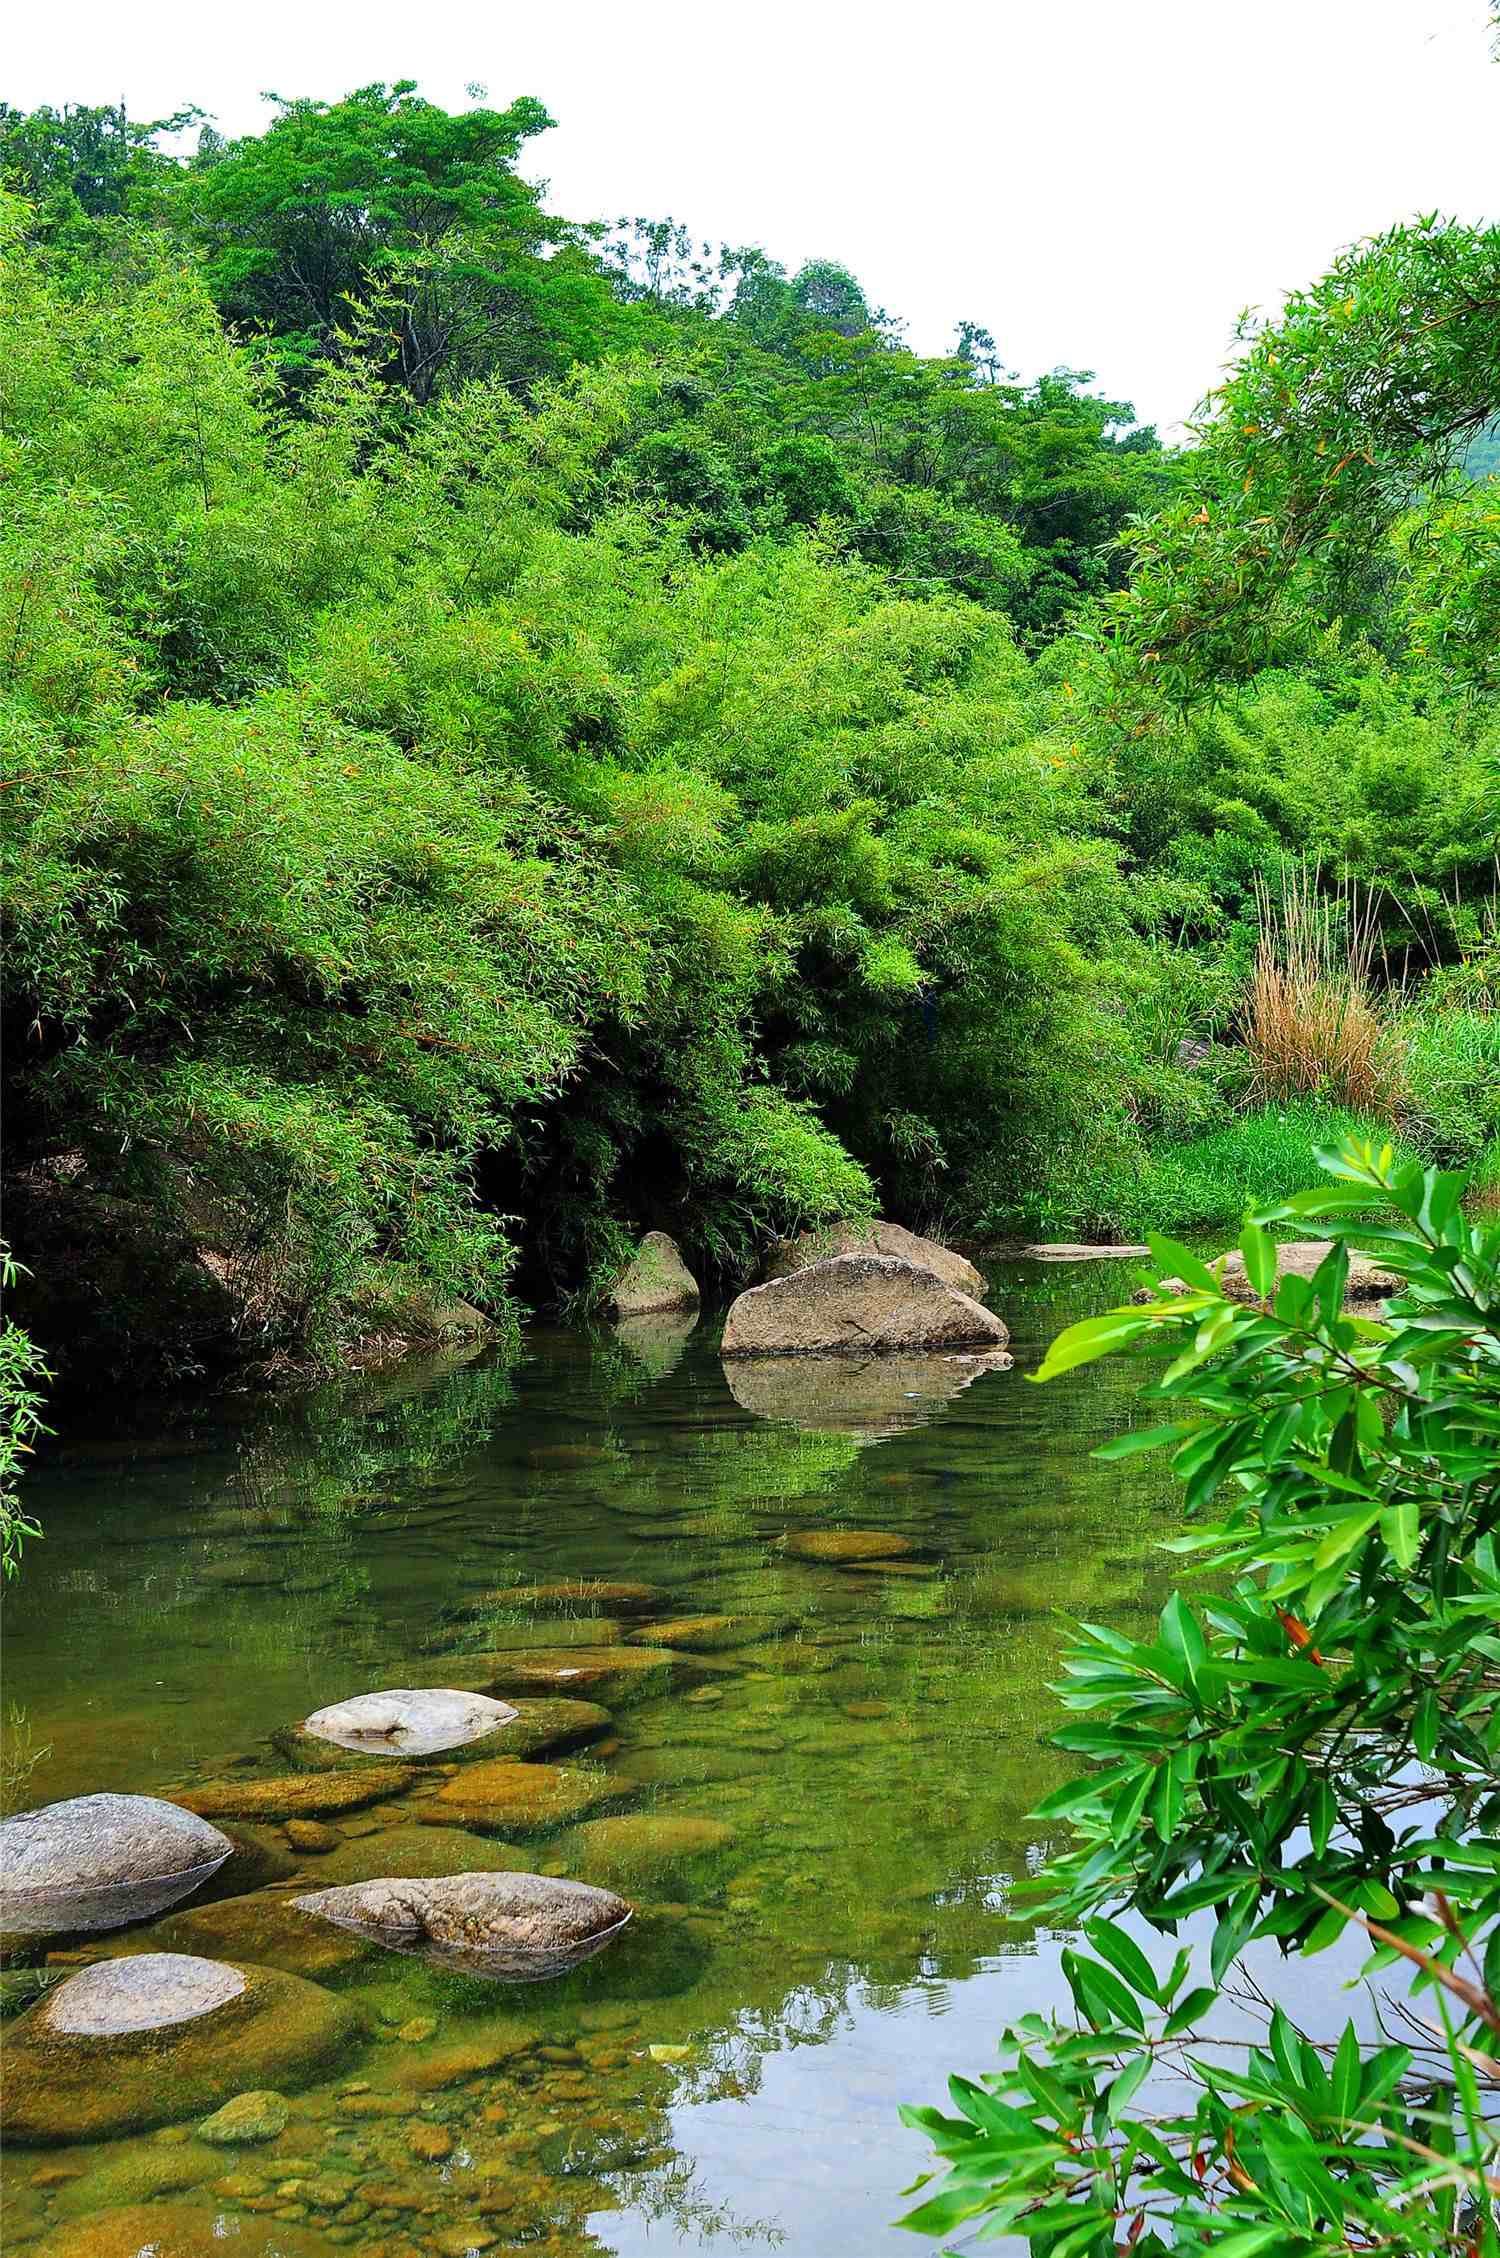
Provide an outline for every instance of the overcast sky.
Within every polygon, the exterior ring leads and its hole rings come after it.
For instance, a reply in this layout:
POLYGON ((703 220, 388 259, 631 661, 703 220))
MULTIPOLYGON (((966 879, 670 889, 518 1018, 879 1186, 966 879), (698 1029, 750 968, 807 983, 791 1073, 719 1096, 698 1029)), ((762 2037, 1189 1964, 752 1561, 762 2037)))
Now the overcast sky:
POLYGON ((712 241, 757 242, 792 269, 810 255, 842 258, 875 301, 904 316, 916 349, 946 350, 960 317, 990 326, 1008 363, 1027 377, 1058 363, 1095 370, 1102 386, 1170 429, 1217 379, 1243 305, 1271 305, 1348 242, 1426 207, 1479 219, 1500 210, 1500 67, 1490 61, 1483 0, 1015 0, 765 0, 736 7, 717 0, 439 0, 268 0, 232 9, 197 0, 12 0, 0 52, 0 97, 19 104, 125 101, 138 118, 196 101, 229 133, 254 130, 267 113, 260 94, 332 96, 375 78, 413 77, 432 99, 457 107, 477 80, 497 107, 523 92, 539 95, 559 124, 532 146, 527 170, 550 183, 552 207, 574 218, 672 214, 712 241))

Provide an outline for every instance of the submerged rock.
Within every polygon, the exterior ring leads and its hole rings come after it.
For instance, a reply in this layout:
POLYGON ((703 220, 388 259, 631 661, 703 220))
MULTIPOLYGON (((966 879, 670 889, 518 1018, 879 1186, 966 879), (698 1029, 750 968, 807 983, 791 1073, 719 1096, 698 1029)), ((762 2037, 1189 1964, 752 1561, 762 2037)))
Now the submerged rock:
POLYGON ((607 1693, 615 1700, 626 1698, 631 1694, 658 1690, 681 1665, 681 1658, 664 1648, 624 1644, 613 1646, 520 1650, 467 1658, 489 1691, 506 1695, 578 1694, 607 1693))
POLYGON ((308 2082, 339 2056, 361 2027, 352 2011, 318 1986, 269 1968, 233 1965, 169 1953, 152 1953, 98 1963, 69 1978, 6 2030, 7 2137, 18 2146, 85 2142, 201 2115, 247 2089, 247 2081, 282 2087, 308 2082))
POLYGON ((970 1296, 942 1282, 934 1273, 889 1256, 850 1254, 819 1262, 741 1294, 731 1307, 721 1343, 725 1359, 764 1355, 841 1355, 1004 1347, 1010 1338, 1003 1322, 970 1296))
POLYGON ((710 1863, 736 1839, 733 1827, 705 1818, 646 1812, 589 1820, 573 1830, 559 1847, 560 1854, 588 1879, 626 1887, 650 1886, 659 1891, 710 1863))
POLYGON ((320 1709, 304 1720, 299 1732, 354 1753, 411 1759, 436 1756, 476 1741, 515 1721, 515 1708, 479 1693, 449 1688, 399 1688, 359 1695, 320 1709))
POLYGON ((657 1623, 627 1635, 627 1644, 646 1644, 673 1651, 680 1649, 710 1653, 731 1651, 773 1638, 790 1626, 790 1618, 720 1614, 708 1614, 657 1623))
POLYGON ((941 1244, 884 1219, 866 1223, 838 1223, 811 1230, 775 1247, 762 1273, 767 1281, 787 1277, 816 1263, 844 1255, 885 1255, 931 1272, 944 1283, 978 1299, 986 1290, 986 1280, 970 1261, 941 1244))
POLYGON ((110 2207, 57 2226, 31 2248, 34 2258, 148 2258, 209 2258, 216 2252, 233 2253, 233 2258, 326 2258, 327 2246, 320 2232, 276 2219, 235 2214, 232 2240, 225 2240, 223 2209, 206 2207, 200 2202, 151 2202, 110 2207))
MULTIPOLYGON (((1405 1280, 1373 1258, 1351 1250, 1344 1294, 1345 1306, 1381 1301, 1403 1289, 1405 1280)), ((1290 1275, 1310 1278, 1333 1249, 1334 1241, 1284 1241, 1277 1246, 1277 1279, 1290 1275)), ((1236 1247, 1212 1259, 1209 1266, 1219 1275, 1224 1296, 1242 1304, 1257 1305, 1260 1301, 1247 1276, 1243 1253, 1236 1247)), ((1157 1286, 1140 1287, 1132 1298, 1136 1302, 1152 1301, 1160 1294, 1182 1294, 1191 1290, 1181 1278, 1166 1278, 1157 1286)))
POLYGON ((665 1232, 653 1231, 646 1235, 635 1255, 616 1281, 609 1301, 616 1316, 629 1319, 694 1306, 700 1301, 699 1287, 686 1266, 674 1241, 665 1232))
POLYGON ((100 1793, 70 1799, 0 1821, 0 1931, 15 1935, 102 1930, 150 1917, 211 1878, 236 1847, 226 1835, 174 1801, 139 1795, 100 1793))
MULTIPOLYGON (((320 1983, 343 1977, 359 1970, 363 1956, 351 1939, 311 1929, 294 1911, 292 1898, 284 1889, 268 1889, 170 1913, 139 1936, 145 1950, 195 1954, 277 1968, 320 1983)), ((123 1940, 125 1950, 134 1948, 137 1938, 123 1940)))
POLYGON ((521 1872, 486 1871, 426 1881, 384 1878, 354 1886, 314 1892, 295 1901, 300 1911, 344 1927, 390 1949, 419 1955, 466 1973, 511 1981, 537 1981, 565 1973, 602 1949, 630 1920, 633 1908, 613 1893, 578 1883, 521 1872))
POLYGON ((257 2144, 275 2139, 284 2131, 289 2120, 288 2104, 283 2096, 273 2089, 259 2089, 240 2093, 197 2127, 197 2138, 218 2146, 257 2144))
POLYGON ((482 1604, 491 1609, 532 1608, 544 1613, 589 1616, 646 1613, 663 1602, 665 1595, 660 1587, 648 1583, 581 1577, 491 1590, 483 1596, 482 1604))
POLYGON ((842 1529, 792 1532, 782 1540, 783 1549, 793 1556, 813 1561, 836 1563, 881 1561, 898 1558, 914 1549, 908 1539, 890 1532, 842 1529))
POLYGON ((210 1818, 283 1820, 294 1817, 319 1817, 348 1810, 402 1792, 418 1775, 412 1770, 391 1762, 346 1769, 312 1772, 268 1778, 214 1781, 197 1788, 174 1791, 170 1800, 183 1809, 210 1818))
MULTIPOLYGON (((413 1818, 411 1822, 383 1829, 357 1839, 346 1839, 320 1866, 320 1880, 345 1884, 375 1880, 395 1872, 412 1879, 439 1879, 453 1874, 493 1869, 510 1863, 512 1855, 521 1864, 524 1855, 505 1843, 475 1833, 459 1825, 423 1824, 413 1818)), ((329 1946, 350 1945, 352 1941, 324 1933, 329 1946)))
POLYGON ((424 1806, 422 1816, 425 1822, 496 1832, 525 1834, 560 1827, 632 1791, 634 1784, 591 1769, 499 1760, 468 1767, 424 1806))
POLYGON ((863 1357, 852 1351, 839 1356, 765 1355, 732 1357, 724 1367, 730 1390, 741 1407, 762 1419, 784 1422, 808 1432, 850 1435, 873 1441, 919 1426, 986 1372, 1011 1370, 1013 1360, 1005 1348, 951 1353, 883 1354, 863 1357))

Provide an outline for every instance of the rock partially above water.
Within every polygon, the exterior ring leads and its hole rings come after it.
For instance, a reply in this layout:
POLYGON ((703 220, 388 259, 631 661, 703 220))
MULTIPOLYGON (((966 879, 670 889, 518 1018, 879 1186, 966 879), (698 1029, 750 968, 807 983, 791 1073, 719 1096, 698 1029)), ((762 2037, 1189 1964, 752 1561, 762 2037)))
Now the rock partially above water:
POLYGON ((637 1252, 616 1281, 611 1296, 611 1307, 619 1318, 634 1318, 698 1305, 700 1290, 670 1235, 654 1230, 645 1236, 637 1252))
POLYGON ((884 1561, 908 1554, 913 1549, 909 1540, 895 1533, 848 1529, 793 1532, 783 1539, 783 1549, 794 1556, 814 1561, 835 1563, 884 1561))
POLYGON ((969 1295, 943 1283, 933 1272, 889 1256, 854 1254, 821 1261, 741 1294, 731 1307, 722 1339, 723 1357, 889 1353, 1005 1346, 1010 1336, 1003 1322, 969 1295))
POLYGON ((141 1795, 102 1793, 70 1799, 0 1821, 0 1930, 19 1935, 107 1929, 151 1916, 209 1880, 235 1848, 227 1836, 175 1802, 141 1795))
POLYGON ((859 1254, 888 1256, 933 1273, 944 1283, 976 1298, 986 1291, 986 1280, 970 1261, 944 1246, 894 1223, 880 1220, 862 1224, 844 1222, 821 1227, 779 1244, 766 1263, 763 1276, 769 1281, 789 1276, 818 1262, 841 1256, 859 1254))
POLYGON ((322 1708, 303 1721, 302 1733, 359 1754, 382 1754, 404 1760, 434 1756, 478 1740, 515 1721, 515 1708, 482 1694, 447 1688, 398 1689, 362 1694, 322 1708))
POLYGON ((254 2085, 284 2087, 311 2081, 349 2045, 361 2027, 355 2013, 318 1986, 269 1968, 203 1960, 172 1953, 152 1953, 103 1962, 79 1971, 6 2029, 7 2139, 19 2146, 89 2141, 200 2116, 254 2085))
POLYGON ((852 1435, 873 1441, 921 1425, 984 1373, 1012 1369, 1009 1351, 995 1348, 957 1353, 887 1354, 862 1356, 853 1351, 839 1356, 765 1355, 732 1357, 724 1368, 735 1401, 756 1417, 788 1423, 807 1432, 852 1435))
POLYGON ((529 1873, 488 1871, 431 1880, 379 1879, 353 1886, 319 1891, 296 1899, 298 1910, 350 1929, 390 1949, 424 1956, 468 1973, 512 1981, 540 1980, 567 1972, 602 1949, 631 1919, 632 1907, 609 1891, 529 1873))
POLYGON ((393 1763, 376 1763, 356 1768, 312 1772, 267 1778, 217 1781, 172 1793, 171 1802, 205 1817, 233 1819, 285 1819, 293 1817, 317 1817, 347 1810, 401 1792, 417 1778, 417 1772, 393 1763))
MULTIPOLYGON (((1402 1290, 1405 1280, 1370 1256, 1351 1251, 1344 1293, 1345 1306, 1380 1301, 1402 1290)), ((1290 1275, 1309 1279, 1332 1250, 1334 1241, 1286 1241, 1276 1247, 1278 1279, 1290 1275)), ((1219 1274, 1225 1297, 1242 1304, 1258 1305, 1260 1299, 1248 1280, 1243 1254, 1236 1247, 1212 1259, 1209 1266, 1219 1274)), ((1183 1294, 1191 1290, 1181 1278, 1166 1278, 1157 1287, 1143 1287, 1132 1297, 1135 1302, 1147 1302, 1161 1295, 1183 1294)))
POLYGON ((53 1991, 36 2012, 50 2032, 93 2037, 106 2037, 166 2029, 214 2012, 246 1991, 246 1978, 232 1966, 202 1958, 167 1952, 102 1961, 81 1970, 53 1991))

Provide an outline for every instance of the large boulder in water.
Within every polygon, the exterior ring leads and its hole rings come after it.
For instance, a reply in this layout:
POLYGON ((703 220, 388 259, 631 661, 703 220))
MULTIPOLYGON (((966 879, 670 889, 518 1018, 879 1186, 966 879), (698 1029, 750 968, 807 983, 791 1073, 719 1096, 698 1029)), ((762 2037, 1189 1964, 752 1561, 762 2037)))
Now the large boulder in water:
POLYGON ((898 1224, 877 1220, 865 1223, 841 1222, 816 1228, 777 1245, 766 1262, 763 1275, 767 1281, 789 1276, 818 1262, 850 1254, 887 1255, 935 1274, 942 1282, 978 1299, 986 1289, 986 1281, 973 1264, 957 1253, 898 1224))
POLYGON ((217 1827, 172 1802, 134 1794, 99 1793, 70 1799, 0 1821, 0 1930, 10 1936, 103 1930, 150 1917, 209 1880, 236 1847, 217 1827))
POLYGON ((91 2141, 202 2115, 250 2087, 306 2084, 335 2063, 362 2028, 353 2011, 317 1985, 277 1971, 166 1952, 103 1961, 78 1971, 8 2028, 6 2038, 7 2136, 19 2146, 91 2141))
POLYGON ((429 1880, 382 1878, 352 1886, 321 1890, 298 1898, 295 1907, 394 1950, 417 1954, 466 1973, 515 1982, 541 1980, 563 1974, 603 1948, 631 1919, 632 1906, 608 1890, 531 1873, 486 1871, 429 1880))
MULTIPOLYGON (((1344 1293, 1345 1306, 1378 1302, 1402 1290, 1405 1280, 1370 1257, 1351 1250, 1344 1293)), ((1313 1240, 1283 1242, 1277 1246, 1277 1280, 1289 1275, 1310 1279, 1333 1249, 1334 1241, 1313 1240)), ((1249 1280, 1242 1251, 1235 1247, 1212 1260, 1209 1266, 1219 1276, 1223 1292, 1228 1299, 1247 1305, 1258 1305, 1260 1300, 1249 1280)), ((1135 1302, 1148 1302, 1163 1294, 1183 1294, 1193 1290, 1180 1278, 1166 1278, 1157 1286, 1143 1287, 1132 1297, 1135 1302)))
POLYGON ((635 1255, 616 1280, 610 1298, 611 1311, 621 1319, 639 1318, 650 1314, 696 1307, 700 1300, 700 1289, 686 1266, 674 1241, 664 1232, 652 1231, 646 1235, 635 1255))
POLYGON ((969 1295, 942 1282, 935 1273, 890 1256, 853 1254, 830 1258, 745 1292, 731 1306, 721 1343, 723 1357, 892 1353, 1005 1347, 1010 1336, 1003 1322, 969 1295))
POLYGON ((381 1755, 406 1761, 440 1756, 483 1739, 516 1721, 516 1708, 477 1692, 446 1688, 399 1688, 358 1695, 318 1710, 302 1722, 300 1734, 356 1754, 381 1755))

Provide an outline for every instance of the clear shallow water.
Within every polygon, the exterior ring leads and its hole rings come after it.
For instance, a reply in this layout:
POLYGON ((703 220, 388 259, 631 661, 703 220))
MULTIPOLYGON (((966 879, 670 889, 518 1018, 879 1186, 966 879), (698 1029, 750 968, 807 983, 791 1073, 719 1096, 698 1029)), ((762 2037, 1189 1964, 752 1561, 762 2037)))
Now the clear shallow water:
MULTIPOLYGON (((47 1532, 6 1604, 5 1687, 12 1753, 49 1748, 19 1799, 28 1805, 105 1787, 146 1792, 287 1770, 266 1737, 323 1704, 381 1685, 445 1683, 441 1652, 595 1640, 578 1622, 482 1599, 492 1589, 577 1576, 648 1581, 664 1592, 649 1620, 720 1612, 762 1618, 765 1638, 631 1691, 599 1690, 613 1727, 593 1750, 633 1813, 720 1822, 730 1839, 706 1855, 668 1857, 627 1887, 645 1909, 634 1935, 555 1986, 486 1987, 386 1953, 313 1968, 272 1922, 261 1958, 326 1981, 359 2006, 367 2030, 331 2079, 296 2092, 287 2131, 268 2147, 221 2150, 175 2130, 5 2156, 9 2248, 119 2203, 159 2205, 163 2225, 214 2221, 230 2246, 267 2223, 299 2248, 627 2254, 779 2248, 798 2258, 873 2258, 915 2247, 891 2226, 926 2150, 897 2123, 899 2101, 939 2099, 949 2069, 983 2069, 1002 2021, 1061 1998, 1056 1940, 1007 1915, 1014 1886, 1047 1852, 1024 1814, 1063 1774, 1046 1744, 1060 1608, 1137 1625, 1160 1608, 1170 1568, 1153 1546, 1176 1512, 1155 1462, 1092 1463, 1089 1448, 1131 1418, 1129 1368, 1104 1366, 1037 1390, 1022 1375, 1060 1324, 1119 1297, 1120 1270, 1007 1273, 993 1297, 1015 1332, 1016 1370, 981 1372, 944 1403, 919 1374, 857 1397, 861 1432, 831 1433, 827 1387, 764 1375, 739 1403, 713 1351, 716 1331, 531 1335, 523 1363, 409 1367, 320 1392, 276 1409, 211 1405, 129 1440, 70 1440, 36 1473, 30 1499, 47 1532), (790 1558, 787 1533, 853 1528, 905 1538, 904 1574, 790 1558), (464 2069, 466 2044, 480 2051, 502 2023, 511 2052, 498 2066, 464 2069)), ((255 1829, 276 1900, 339 1878, 390 1828, 392 1872, 422 1810, 405 1795, 328 1822, 341 1844, 330 1856, 292 1853, 278 1826, 255 1829)), ((525 1838, 521 1863, 581 1873, 579 1843, 566 1832, 525 1838)))

